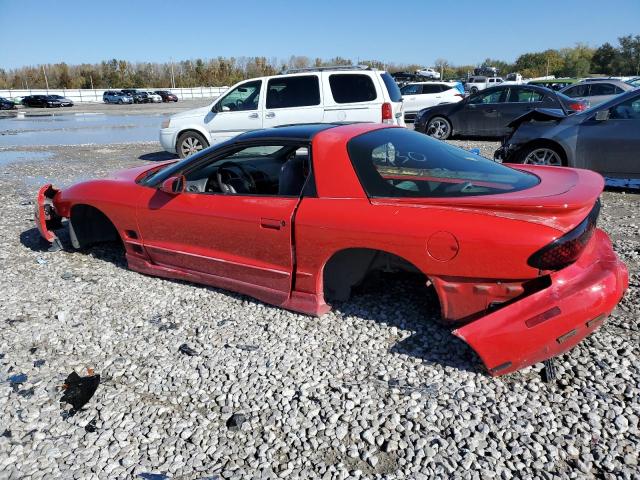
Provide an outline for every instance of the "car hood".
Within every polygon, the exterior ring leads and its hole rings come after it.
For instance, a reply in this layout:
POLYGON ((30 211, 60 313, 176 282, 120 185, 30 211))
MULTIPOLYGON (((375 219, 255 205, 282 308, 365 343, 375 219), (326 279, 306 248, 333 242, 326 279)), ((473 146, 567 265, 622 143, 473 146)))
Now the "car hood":
POLYGON ((115 172, 110 175, 110 178, 128 182, 134 182, 142 176, 159 170, 164 167, 179 161, 177 160, 166 160, 168 161, 159 162, 131 168, 115 172))
POLYGON ((568 116, 562 109, 535 109, 529 111, 522 115, 516 118, 507 125, 509 127, 516 128, 522 123, 530 121, 545 121, 562 120, 568 116))
POLYGON ((211 105, 206 106, 182 112, 175 114, 170 117, 172 119, 176 119, 196 117, 202 118, 206 116, 211 110, 211 105))

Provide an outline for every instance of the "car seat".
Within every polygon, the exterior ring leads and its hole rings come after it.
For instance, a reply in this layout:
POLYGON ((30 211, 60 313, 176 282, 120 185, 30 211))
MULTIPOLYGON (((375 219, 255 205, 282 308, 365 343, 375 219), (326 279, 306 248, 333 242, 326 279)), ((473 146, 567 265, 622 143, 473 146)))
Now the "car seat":
POLYGON ((278 195, 285 196, 296 196, 300 195, 306 179, 304 169, 307 158, 306 156, 294 156, 288 160, 282 165, 279 176, 278 195))

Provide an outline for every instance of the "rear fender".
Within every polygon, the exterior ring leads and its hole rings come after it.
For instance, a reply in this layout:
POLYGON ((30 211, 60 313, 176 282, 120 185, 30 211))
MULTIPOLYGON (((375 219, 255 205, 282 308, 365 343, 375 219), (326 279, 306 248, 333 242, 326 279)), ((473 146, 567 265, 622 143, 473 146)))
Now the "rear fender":
POLYGON ((54 198, 61 192, 50 184, 47 184, 39 189, 37 197, 37 204, 35 208, 35 220, 36 226, 44 239, 51 243, 51 250, 54 251, 62 249, 62 245, 54 231, 61 227, 61 218, 56 211, 54 205, 54 198))

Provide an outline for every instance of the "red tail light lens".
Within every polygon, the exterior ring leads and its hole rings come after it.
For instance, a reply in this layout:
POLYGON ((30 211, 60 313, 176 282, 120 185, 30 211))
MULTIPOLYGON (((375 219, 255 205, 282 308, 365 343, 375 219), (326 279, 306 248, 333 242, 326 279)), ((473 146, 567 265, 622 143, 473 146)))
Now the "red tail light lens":
POLYGON ((580 112, 586 110, 587 106, 583 103, 573 103, 569 105, 569 107, 570 109, 576 112, 580 112))
POLYGON ((533 267, 542 270, 555 270, 566 267, 577 260, 591 238, 595 230, 600 208, 600 201, 598 200, 588 216, 576 227, 572 230, 535 253, 528 259, 528 264, 533 267))
POLYGON ((391 103, 382 103, 382 123, 392 123, 393 119, 393 111, 391 103))

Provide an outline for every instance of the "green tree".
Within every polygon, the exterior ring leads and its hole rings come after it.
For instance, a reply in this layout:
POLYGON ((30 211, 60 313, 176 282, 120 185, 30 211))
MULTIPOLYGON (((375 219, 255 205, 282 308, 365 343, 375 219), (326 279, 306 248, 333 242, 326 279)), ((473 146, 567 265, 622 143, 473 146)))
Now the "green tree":
POLYGON ((619 62, 619 51, 614 46, 607 42, 599 47, 595 50, 591 62, 590 72, 608 75, 613 75, 619 62))

